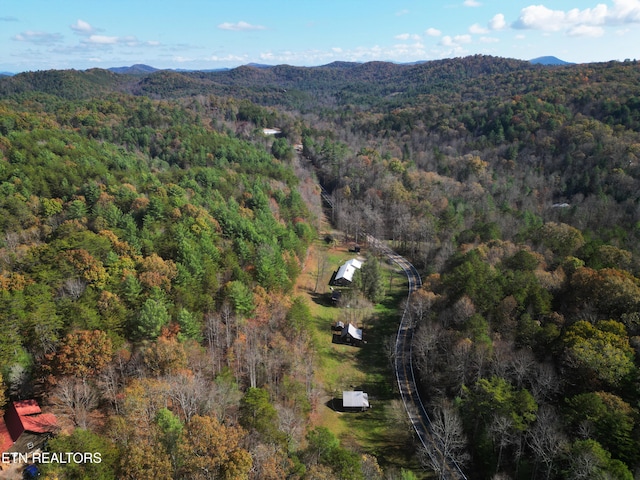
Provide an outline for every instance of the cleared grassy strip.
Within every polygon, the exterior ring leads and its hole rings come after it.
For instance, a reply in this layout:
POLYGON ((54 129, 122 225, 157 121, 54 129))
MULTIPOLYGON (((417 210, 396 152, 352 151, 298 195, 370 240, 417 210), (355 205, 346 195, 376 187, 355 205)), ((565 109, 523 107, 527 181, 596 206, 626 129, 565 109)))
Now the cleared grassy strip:
POLYGON ((316 381, 323 387, 325 393, 313 422, 328 428, 341 439, 343 445, 375 456, 384 469, 408 469, 414 471, 421 479, 425 477, 413 451, 412 432, 397 391, 395 376, 390 363, 389 352, 395 338, 399 322, 400 304, 406 296, 406 277, 394 266, 388 265, 381 258, 386 284, 386 298, 381 304, 347 308, 334 306, 331 301, 331 293, 328 283, 334 271, 343 263, 354 256, 345 245, 329 245, 319 239, 313 247, 298 285, 298 293, 307 297, 312 316, 309 321, 317 353, 316 381), (332 343, 331 325, 339 320, 351 321, 359 327, 363 327, 366 343, 362 348, 332 343), (342 390, 364 390, 368 393, 372 408, 364 412, 341 412, 332 407, 341 404, 342 390))

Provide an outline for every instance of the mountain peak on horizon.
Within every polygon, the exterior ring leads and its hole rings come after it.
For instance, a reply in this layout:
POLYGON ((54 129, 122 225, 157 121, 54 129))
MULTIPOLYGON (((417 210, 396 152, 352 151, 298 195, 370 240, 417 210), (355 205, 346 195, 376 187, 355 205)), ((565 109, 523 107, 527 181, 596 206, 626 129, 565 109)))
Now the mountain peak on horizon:
POLYGON ((530 64, 551 65, 571 65, 571 62, 567 62, 558 58, 554 56, 542 56, 529 60, 530 64))
POLYGON ((159 70, 156 68, 148 65, 142 64, 135 64, 131 66, 115 67, 108 68, 108 70, 114 73, 121 74, 137 75, 144 74, 152 73, 159 70))

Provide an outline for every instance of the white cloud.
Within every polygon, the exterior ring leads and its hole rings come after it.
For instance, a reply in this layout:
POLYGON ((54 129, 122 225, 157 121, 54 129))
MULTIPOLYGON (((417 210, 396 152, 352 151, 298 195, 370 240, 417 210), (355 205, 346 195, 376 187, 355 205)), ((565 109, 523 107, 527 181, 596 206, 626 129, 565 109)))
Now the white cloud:
POLYGON ((80 19, 78 19, 75 24, 71 25, 70 28, 75 32, 80 35, 90 35, 96 32, 96 29, 87 22, 80 19))
POLYGON ((218 28, 223 30, 238 31, 246 31, 263 30, 267 28, 259 25, 252 25, 244 21, 240 21, 236 23, 225 22, 218 25, 218 28))
POLYGON ((503 14, 499 13, 500 14, 496 14, 490 21, 489 24, 489 28, 492 30, 500 30, 505 29, 507 25, 503 14))
POLYGON ((428 36, 437 37, 441 36, 442 34, 443 33, 439 30, 434 28, 428 28, 425 32, 428 36))
POLYGON ((55 33, 49 33, 38 31, 26 31, 21 33, 14 36, 13 39, 17 41, 24 42, 39 44, 48 44, 61 42, 63 38, 61 34, 55 33))
POLYGON ((119 43, 120 41, 119 37, 115 36, 97 35, 91 35, 87 38, 86 43, 92 44, 105 45, 110 45, 119 43))
POLYGON ((481 43, 489 44, 494 43, 499 43, 499 39, 494 37, 481 37, 480 40, 481 43))
POLYGON ((466 44, 471 43, 471 35, 459 35, 452 37, 447 35, 443 37, 439 43, 441 46, 450 47, 458 47, 462 45, 462 44, 466 44))
POLYGON ((212 55, 208 58, 208 60, 216 62, 238 62, 242 63, 247 61, 247 57, 245 56, 241 56, 233 55, 229 54, 229 55, 222 56, 212 55))
POLYGON ((571 36, 600 37, 604 35, 604 28, 597 26, 579 25, 569 29, 567 33, 571 36))
POLYGON ((476 0, 466 0, 462 3, 466 6, 469 7, 478 7, 482 5, 481 3, 476 0))
POLYGON ((418 41, 421 39, 420 35, 415 34, 403 33, 405 34, 400 34, 395 36, 394 38, 400 40, 413 40, 418 41))
POLYGON ((410 13, 408 9, 404 9, 399 11, 394 15, 398 16, 402 16, 406 15, 410 13))
POLYGON ((469 29, 470 34, 481 34, 479 35, 485 34, 489 32, 489 30, 476 23, 477 24, 473 24, 469 29))
POLYGON ((576 8, 566 11, 550 9, 543 5, 533 5, 523 8, 518 19, 512 26, 518 29, 532 29, 551 32, 565 31, 568 35, 599 36, 604 34, 603 26, 640 23, 640 0, 613 0, 613 6, 609 7, 605 4, 599 4, 594 7, 581 10, 576 8))
POLYGON ((514 28, 523 29, 535 29, 557 31, 563 29, 565 18, 565 13, 561 11, 554 11, 549 9, 543 5, 534 5, 523 8, 519 18, 514 24, 514 28))
POLYGON ((640 23, 640 0, 613 0, 614 6, 609 17, 609 23, 619 23, 623 24, 630 23, 640 23))
POLYGON ((453 37, 455 42, 460 44, 471 43, 471 36, 469 35, 458 35, 453 37))

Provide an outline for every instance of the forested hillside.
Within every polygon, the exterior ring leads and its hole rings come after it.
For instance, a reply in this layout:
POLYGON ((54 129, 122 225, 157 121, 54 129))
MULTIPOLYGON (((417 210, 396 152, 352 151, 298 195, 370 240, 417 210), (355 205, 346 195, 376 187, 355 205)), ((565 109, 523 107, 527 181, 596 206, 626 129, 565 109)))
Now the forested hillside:
POLYGON ((104 460, 100 465, 48 465, 49 473, 64 478, 199 478, 204 468, 230 478, 244 478, 252 468, 254 478, 284 478, 286 472, 305 471, 297 456, 312 402, 310 340, 300 325, 306 316, 305 303, 289 295, 314 234, 313 221, 299 191, 304 191, 291 166, 275 159, 265 148, 210 129, 194 112, 177 105, 124 96, 70 103, 53 96, 38 94, 0 102, 0 227, 1 231, 0 290, 0 365, 8 399, 39 397, 58 415, 64 432, 49 443, 52 451, 100 451, 104 460), (204 448, 208 458, 198 463, 204 448))
MULTIPOLYGON (((133 444, 153 460, 146 468, 182 479, 195 475, 197 441, 203 431, 235 439, 219 466, 230 479, 252 466, 250 478, 362 478, 362 468, 346 471, 357 462, 331 438, 331 452, 321 451, 325 430, 304 431, 317 399, 308 358, 313 347, 304 327, 305 303, 289 294, 316 231, 306 200, 316 197, 311 180, 297 180, 291 144, 302 143, 301 159, 333 197, 332 220, 348 236, 363 231, 387 241, 420 268, 424 285, 409 302, 416 329, 413 352, 425 401, 433 414, 434 431, 470 478, 559 479, 588 478, 632 478, 640 470, 640 358, 640 67, 636 61, 550 67, 494 57, 476 56, 412 65, 335 63, 322 67, 243 67, 226 72, 158 72, 134 77, 96 70, 85 72, 38 72, 0 79, 0 168, 2 328, 0 363, 11 396, 31 386, 46 394, 73 422, 113 448, 113 474, 135 471, 135 456, 118 447, 133 444), (256 128, 280 126, 283 136, 272 143, 256 128), (94 363, 74 358, 85 344, 94 363), (88 400, 64 404, 70 390, 88 400)), ((59 448, 69 448, 75 437, 60 437, 59 448)), ((436 469, 424 456, 425 471, 436 469)))

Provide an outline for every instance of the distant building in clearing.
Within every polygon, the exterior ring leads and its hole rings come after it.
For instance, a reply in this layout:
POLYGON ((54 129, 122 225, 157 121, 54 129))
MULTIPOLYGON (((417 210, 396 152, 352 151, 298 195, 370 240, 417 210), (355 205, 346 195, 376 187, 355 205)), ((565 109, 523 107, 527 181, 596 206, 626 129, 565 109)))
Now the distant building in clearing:
POLYGON ((362 391, 343 391, 343 406, 346 410, 348 408, 364 410, 371 407, 370 406, 368 394, 362 391))
POLYGON ((281 134, 281 129, 277 128, 263 128, 263 134, 268 135, 277 135, 281 134))
POLYGON ((337 272, 333 281, 334 285, 342 286, 346 286, 350 285, 353 281, 353 277, 356 270, 362 268, 362 262, 354 258, 354 259, 349 260, 342 265, 340 267, 337 272))

